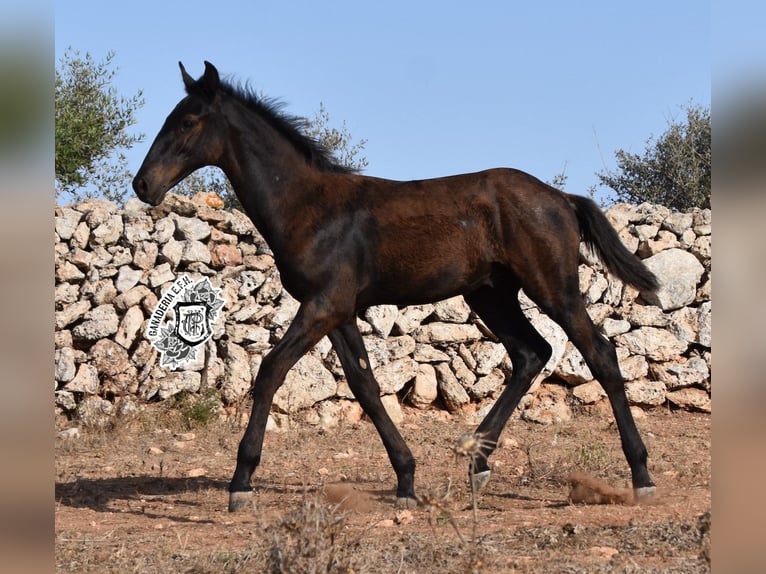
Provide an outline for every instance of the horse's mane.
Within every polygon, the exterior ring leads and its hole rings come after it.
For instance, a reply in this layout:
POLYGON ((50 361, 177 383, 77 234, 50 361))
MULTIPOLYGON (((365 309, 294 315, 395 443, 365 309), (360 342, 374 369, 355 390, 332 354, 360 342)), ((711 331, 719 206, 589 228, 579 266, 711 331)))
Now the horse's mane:
POLYGON ((260 116, 289 141, 306 159, 309 164, 322 171, 337 173, 358 173, 355 169, 340 163, 330 150, 318 140, 305 134, 308 122, 305 118, 288 114, 283 111, 285 104, 280 100, 259 95, 248 85, 240 85, 222 80, 220 85, 222 91, 241 102, 249 109, 260 116))

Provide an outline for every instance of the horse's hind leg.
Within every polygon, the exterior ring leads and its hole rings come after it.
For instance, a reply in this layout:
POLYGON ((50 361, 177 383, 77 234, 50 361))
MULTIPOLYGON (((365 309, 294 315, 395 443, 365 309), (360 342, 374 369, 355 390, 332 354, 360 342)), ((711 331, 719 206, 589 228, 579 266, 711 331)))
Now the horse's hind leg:
POLYGON ((647 468, 647 451, 638 431, 630 410, 615 349, 612 343, 598 331, 587 313, 584 303, 575 285, 569 288, 556 291, 548 290, 549 294, 555 293, 555 297, 536 298, 530 294, 547 314, 563 328, 572 342, 580 351, 594 376, 600 383, 606 392, 612 408, 620 434, 623 451, 632 472, 632 482, 637 500, 653 495, 655 488, 647 468))
POLYGON ((391 463, 397 476, 397 506, 414 507, 416 503, 414 484, 415 461, 411 452, 382 404, 380 397, 380 388, 372 373, 367 353, 354 317, 328 335, 339 357, 350 388, 365 412, 376 428, 387 451, 391 463))
POLYGON ((511 359, 513 370, 507 385, 489 412, 476 431, 483 438, 483 445, 474 459, 471 470, 471 478, 477 491, 488 481, 490 474, 487 458, 493 451, 497 441, 507 421, 524 395, 529 389, 535 377, 544 367, 551 355, 551 347, 530 323, 520 308, 517 288, 508 290, 491 287, 485 287, 464 296, 466 301, 504 345, 511 359))

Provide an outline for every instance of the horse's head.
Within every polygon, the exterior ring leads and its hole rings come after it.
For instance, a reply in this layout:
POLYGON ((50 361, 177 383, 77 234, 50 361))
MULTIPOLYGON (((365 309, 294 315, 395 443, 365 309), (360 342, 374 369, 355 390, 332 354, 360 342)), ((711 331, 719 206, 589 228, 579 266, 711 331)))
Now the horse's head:
POLYGON ((223 137, 226 127, 219 112, 220 106, 220 80, 218 72, 212 64, 205 62, 205 74, 196 81, 187 73, 183 65, 179 62, 187 96, 177 104, 162 126, 133 181, 133 189, 141 200, 157 206, 170 189, 194 171, 204 166, 217 164, 223 153, 223 137))

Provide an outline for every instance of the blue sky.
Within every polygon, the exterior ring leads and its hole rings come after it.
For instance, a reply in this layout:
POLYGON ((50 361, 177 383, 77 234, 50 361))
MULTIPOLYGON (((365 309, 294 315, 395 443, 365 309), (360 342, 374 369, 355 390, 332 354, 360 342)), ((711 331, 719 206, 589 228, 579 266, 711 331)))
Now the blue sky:
POLYGON ((428 178, 501 166, 520 168, 548 181, 563 170, 568 177, 567 191, 583 194, 599 181, 594 172, 615 167, 614 153, 618 148, 642 154, 648 138, 664 132, 670 119, 683 117, 683 108, 690 102, 710 106, 710 5, 690 0, 627 2, 507 1, 467 2, 255 1, 135 1, 122 3, 69 0, 55 2, 55 48, 57 61, 68 46, 99 59, 113 49, 119 72, 114 86, 127 96, 142 88, 146 104, 138 111, 135 131, 146 133, 146 139, 127 154, 135 172, 166 116, 184 93, 177 64, 180 59, 194 77, 202 73, 204 60, 212 61, 223 75, 249 82, 257 90, 285 101, 289 113, 312 117, 323 102, 335 126, 344 123, 356 139, 366 138, 367 174, 396 179, 428 178))

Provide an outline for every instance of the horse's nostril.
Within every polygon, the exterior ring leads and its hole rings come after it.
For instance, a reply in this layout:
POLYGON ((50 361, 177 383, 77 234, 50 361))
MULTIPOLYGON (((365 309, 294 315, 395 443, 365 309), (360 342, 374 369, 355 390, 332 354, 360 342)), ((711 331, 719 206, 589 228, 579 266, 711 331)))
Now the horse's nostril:
POLYGON ((145 180, 140 177, 135 177, 132 184, 134 190, 138 196, 143 198, 148 190, 148 186, 145 180))

